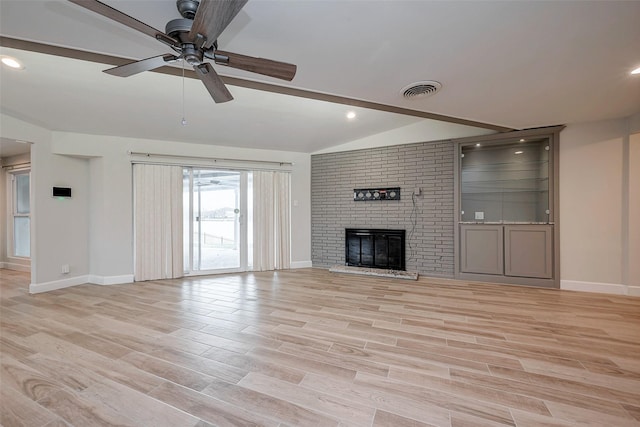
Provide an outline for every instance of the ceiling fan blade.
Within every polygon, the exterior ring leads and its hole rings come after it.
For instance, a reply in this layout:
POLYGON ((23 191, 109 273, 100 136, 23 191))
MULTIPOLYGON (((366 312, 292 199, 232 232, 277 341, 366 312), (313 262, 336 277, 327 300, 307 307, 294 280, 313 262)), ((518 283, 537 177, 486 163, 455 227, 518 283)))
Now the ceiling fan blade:
POLYGON ((219 64, 281 79, 291 81, 295 76, 297 69, 297 65, 272 60, 248 56, 224 51, 216 50, 214 53, 214 61, 219 64))
POLYGON ((198 45, 198 34, 205 38, 203 45, 205 49, 211 47, 218 37, 235 17, 244 6, 248 0, 201 0, 193 21, 192 27, 189 33, 189 40, 193 41, 198 45))
POLYGON ((73 3, 133 29, 157 39, 158 40, 171 45, 180 46, 179 42, 166 34, 146 24, 107 5, 97 0, 67 0, 73 3))
POLYGON ((194 70, 205 86, 216 103, 221 103, 231 101, 233 97, 222 80, 209 63, 204 63, 200 65, 194 66, 194 70))
POLYGON ((177 56, 169 54, 148 58, 143 60, 131 62, 131 63, 105 70, 104 72, 111 75, 122 77, 127 77, 146 71, 155 69, 167 64, 169 62, 177 60, 177 56))

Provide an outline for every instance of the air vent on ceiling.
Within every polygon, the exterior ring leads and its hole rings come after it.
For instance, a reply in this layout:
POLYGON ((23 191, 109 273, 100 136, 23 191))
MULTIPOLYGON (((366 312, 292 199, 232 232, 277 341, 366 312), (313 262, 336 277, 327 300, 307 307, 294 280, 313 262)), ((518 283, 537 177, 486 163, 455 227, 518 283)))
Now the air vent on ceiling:
POLYGON ((426 97, 434 94, 441 89, 442 85, 436 81, 422 81, 418 82, 412 83, 404 87, 401 91, 402 96, 407 99, 416 99, 426 97))

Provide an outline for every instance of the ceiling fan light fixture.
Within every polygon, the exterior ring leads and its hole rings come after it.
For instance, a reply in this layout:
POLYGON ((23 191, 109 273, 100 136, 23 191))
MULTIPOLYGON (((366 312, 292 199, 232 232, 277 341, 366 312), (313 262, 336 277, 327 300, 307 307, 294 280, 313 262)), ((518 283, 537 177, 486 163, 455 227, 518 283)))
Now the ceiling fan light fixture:
POLYGON ((402 88, 400 92, 402 96, 406 99, 412 100, 422 98, 433 95, 442 88, 442 84, 439 82, 431 80, 421 81, 412 83, 402 88))
POLYGON ((197 49, 194 45, 190 44, 184 44, 182 51, 182 57, 189 65, 196 66, 201 64, 203 60, 203 54, 202 50, 197 49))

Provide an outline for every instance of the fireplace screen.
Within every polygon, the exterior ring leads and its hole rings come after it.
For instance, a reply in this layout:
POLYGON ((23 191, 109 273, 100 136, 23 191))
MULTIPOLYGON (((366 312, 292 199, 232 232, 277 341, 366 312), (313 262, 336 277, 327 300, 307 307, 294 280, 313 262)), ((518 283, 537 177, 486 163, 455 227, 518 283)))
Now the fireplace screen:
POLYGON ((345 255, 346 265, 352 266, 374 268, 401 270, 405 270, 405 230, 375 229, 346 229, 345 238, 345 255))

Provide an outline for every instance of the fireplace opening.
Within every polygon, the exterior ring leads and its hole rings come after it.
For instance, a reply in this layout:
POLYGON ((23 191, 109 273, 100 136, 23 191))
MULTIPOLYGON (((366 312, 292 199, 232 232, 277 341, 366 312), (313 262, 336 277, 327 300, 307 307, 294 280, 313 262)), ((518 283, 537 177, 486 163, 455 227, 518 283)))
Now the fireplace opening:
POLYGON ((349 266, 398 270, 405 270, 405 230, 379 229, 360 229, 350 228, 345 230, 345 263, 349 266))

